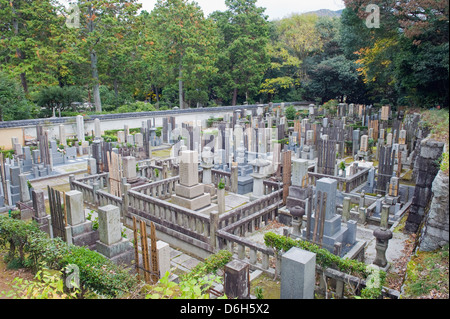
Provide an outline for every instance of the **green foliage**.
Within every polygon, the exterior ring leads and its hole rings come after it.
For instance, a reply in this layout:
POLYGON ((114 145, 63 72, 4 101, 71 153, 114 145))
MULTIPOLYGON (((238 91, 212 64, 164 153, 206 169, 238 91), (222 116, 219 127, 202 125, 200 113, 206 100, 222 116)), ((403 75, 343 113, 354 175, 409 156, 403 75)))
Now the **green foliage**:
POLYGON ((219 189, 223 189, 225 188, 225 184, 223 178, 221 178, 219 183, 218 184, 217 188, 219 189))
POLYGON ((8 260, 18 257, 22 265, 30 267, 36 270, 46 267, 50 269, 62 270, 67 266, 71 264, 77 265, 80 270, 80 288, 84 291, 87 289, 95 291, 103 295, 111 297, 118 297, 128 292, 135 286, 137 282, 136 278, 123 268, 119 266, 100 254, 85 247, 69 245, 59 238, 48 238, 47 234, 39 230, 35 223, 25 223, 24 221, 12 219, 8 217, 0 215, 0 247, 6 248, 9 247, 8 260))
POLYGON ((440 165, 440 169, 442 172, 448 176, 449 174, 449 152, 444 152, 442 155, 442 160, 440 165))
POLYGON ((74 264, 78 266, 80 271, 80 284, 86 288, 91 289, 103 295, 114 297, 118 297, 124 294, 137 284, 137 279, 126 270, 95 251, 92 251, 85 247, 71 246, 70 249, 70 254, 64 255, 60 262, 60 266, 63 268, 71 264, 74 264))
MULTIPOLYGON (((276 234, 272 232, 267 232, 264 237, 264 241, 266 245, 275 249, 278 251, 287 251, 293 247, 298 247, 316 254, 316 263, 325 268, 334 268, 346 273, 365 279, 370 278, 371 272, 367 265, 356 260, 344 259, 331 253, 327 250, 307 241, 301 240, 295 240, 291 238, 276 234)), ((361 297, 368 298, 374 298, 379 296, 381 292, 380 288, 371 288, 367 287, 361 297)), ((384 271, 380 271, 380 283, 379 287, 382 287, 384 281, 385 275, 384 271)))
POLYGON ((34 100, 37 105, 42 108, 47 108, 48 110, 47 114, 50 116, 53 108, 58 109, 62 111, 70 109, 70 110, 77 111, 70 106, 74 102, 84 102, 86 93, 82 88, 75 86, 66 86, 62 87, 58 86, 43 87, 38 93, 34 95, 34 100))
POLYGON ((297 111, 293 105, 289 105, 284 111, 285 115, 288 120, 294 120, 296 119, 297 111))
POLYGON ((8 292, 4 291, 0 292, 0 296, 4 295, 6 297, 16 299, 75 299, 80 290, 76 289, 68 293, 65 292, 64 287, 63 273, 60 271, 53 272, 45 268, 37 272, 33 280, 29 280, 18 277, 14 278, 13 283, 13 289, 8 292))
POLYGON ((242 101, 249 101, 249 97, 256 96, 259 92, 265 71, 269 66, 270 60, 266 48, 269 38, 269 31, 267 18, 264 14, 265 9, 256 6, 256 0, 249 0, 245 1, 237 0, 225 0, 227 10, 223 12, 217 11, 213 12, 210 17, 215 21, 218 29, 219 37, 217 67, 219 70, 214 80, 214 91, 219 99, 226 101, 232 105, 236 105, 238 98, 242 101))
POLYGON ((26 98, 22 89, 17 81, 11 78, 4 72, 0 70, 0 121, 18 120, 31 118, 33 106, 26 98))
POLYGON ((263 288, 258 286, 254 288, 255 292, 255 295, 256 299, 264 299, 263 292, 263 288))
POLYGON ((146 295, 145 299, 208 299, 209 295, 208 290, 216 283, 221 283, 221 278, 216 275, 218 269, 223 269, 228 262, 232 260, 232 253, 226 250, 222 250, 217 253, 208 257, 205 261, 200 263, 188 273, 181 276, 179 285, 169 281, 169 277, 170 273, 168 271, 160 280, 158 284, 151 287, 150 291, 146 295))

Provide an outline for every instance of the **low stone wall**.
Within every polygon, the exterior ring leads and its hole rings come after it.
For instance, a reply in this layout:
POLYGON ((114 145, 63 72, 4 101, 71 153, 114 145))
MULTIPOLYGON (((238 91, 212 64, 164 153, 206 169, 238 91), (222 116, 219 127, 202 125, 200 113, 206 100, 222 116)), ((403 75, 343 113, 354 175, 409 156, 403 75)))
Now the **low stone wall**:
POLYGON ((414 169, 417 173, 416 184, 409 215, 404 228, 409 232, 416 233, 422 223, 425 216, 425 212, 432 197, 432 184, 440 168, 439 167, 438 159, 443 154, 444 143, 431 140, 427 138, 421 141, 420 148, 420 154, 416 159, 414 165, 414 169))
POLYGON ((447 176, 440 170, 432 184, 433 199, 432 199, 422 232, 419 246, 419 250, 424 251, 432 251, 443 246, 449 242, 449 176, 447 176))

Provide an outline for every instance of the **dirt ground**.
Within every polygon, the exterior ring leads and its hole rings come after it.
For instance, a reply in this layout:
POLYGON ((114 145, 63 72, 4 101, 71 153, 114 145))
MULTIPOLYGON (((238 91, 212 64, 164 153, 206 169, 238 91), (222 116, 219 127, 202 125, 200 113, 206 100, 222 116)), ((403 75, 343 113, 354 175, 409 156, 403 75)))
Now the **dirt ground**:
POLYGON ((2 294, 3 290, 6 293, 12 289, 12 282, 14 278, 18 277, 29 280, 33 279, 33 274, 28 270, 24 269, 12 270, 6 269, 6 265, 4 259, 5 252, 0 251, 0 299, 10 299, 2 294))

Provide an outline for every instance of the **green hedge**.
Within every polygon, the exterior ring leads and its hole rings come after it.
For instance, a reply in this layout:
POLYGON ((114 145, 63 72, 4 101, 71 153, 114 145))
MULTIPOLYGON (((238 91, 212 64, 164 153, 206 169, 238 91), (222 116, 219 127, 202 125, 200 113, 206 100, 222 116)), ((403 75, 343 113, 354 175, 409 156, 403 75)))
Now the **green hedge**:
POLYGON ((49 238, 47 234, 39 229, 35 223, 25 223, 24 221, 10 218, 8 216, 0 215, 0 246, 9 250, 7 257, 8 260, 19 260, 20 264, 36 270, 44 266, 56 270, 63 270, 68 264, 76 264, 80 271, 80 282, 83 288, 92 290, 109 297, 117 297, 131 290, 137 283, 137 278, 122 267, 117 265, 102 255, 85 247, 81 247, 67 244, 59 238, 49 238))
MULTIPOLYGON (((265 233, 264 240, 266 245, 275 249, 278 251, 287 251, 293 247, 297 247, 312 252, 316 254, 316 263, 325 268, 332 268, 367 280, 371 274, 371 272, 365 263, 345 258, 345 259, 333 254, 326 249, 320 248, 319 246, 307 241, 301 240, 295 240, 286 236, 278 235, 272 232, 265 233)), ((362 297, 367 298, 377 298, 381 293, 381 288, 367 288, 367 287, 362 290, 362 297)), ((381 280, 380 287, 382 287, 386 274, 384 271, 380 271, 380 278, 381 280)))

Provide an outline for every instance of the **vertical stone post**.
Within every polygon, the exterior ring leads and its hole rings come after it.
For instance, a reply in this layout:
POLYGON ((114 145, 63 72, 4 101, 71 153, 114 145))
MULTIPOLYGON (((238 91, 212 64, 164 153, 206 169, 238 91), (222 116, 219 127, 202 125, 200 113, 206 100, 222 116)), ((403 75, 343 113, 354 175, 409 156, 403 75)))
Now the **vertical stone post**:
POLYGON ((20 187, 20 198, 23 203, 27 202, 31 200, 27 181, 27 177, 25 174, 21 174, 19 175, 20 187))
POLYGON ((224 284, 224 292, 228 298, 249 299, 250 297, 249 286, 250 288, 249 275, 249 265, 246 263, 238 260, 234 260, 225 265, 224 284))
POLYGON ((126 183, 121 187, 123 187, 122 192, 122 204, 121 217, 123 220, 126 216, 128 210, 129 202, 129 197, 128 192, 131 188, 131 185, 127 183, 126 183))
POLYGON ((210 245, 215 248, 218 248, 218 244, 216 241, 216 231, 218 230, 219 222, 219 212, 217 211, 211 211, 210 214, 210 245))
POLYGON ((165 276, 166 272, 170 272, 170 252, 171 250, 169 244, 160 240, 158 240, 156 244, 158 257, 157 259, 159 264, 158 270, 159 268, 160 275, 159 277, 161 278, 165 276))
POLYGON ((68 224, 72 226, 81 224, 85 222, 85 217, 83 205, 83 195, 80 191, 74 190, 65 193, 66 197, 66 208, 68 224))
POLYGON ((348 222, 346 221, 350 220, 350 206, 351 198, 349 197, 344 197, 343 204, 342 217, 342 221, 344 222, 348 222))
POLYGON ((294 247, 281 256, 281 284, 280 299, 314 299, 315 278, 316 254, 301 249, 296 247, 294 247))
POLYGON ((34 216, 32 216, 32 219, 37 222, 38 225, 41 230, 50 234, 49 223, 50 216, 46 212, 44 196, 44 191, 42 190, 32 190, 32 200, 33 204, 34 216))
POLYGON ((388 247, 388 242, 393 236, 392 232, 388 229, 389 205, 383 205, 381 215, 380 228, 375 230, 373 233, 376 239, 376 256, 373 264, 382 268, 388 266, 388 262, 386 258, 386 251, 388 247))

